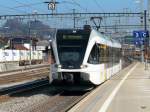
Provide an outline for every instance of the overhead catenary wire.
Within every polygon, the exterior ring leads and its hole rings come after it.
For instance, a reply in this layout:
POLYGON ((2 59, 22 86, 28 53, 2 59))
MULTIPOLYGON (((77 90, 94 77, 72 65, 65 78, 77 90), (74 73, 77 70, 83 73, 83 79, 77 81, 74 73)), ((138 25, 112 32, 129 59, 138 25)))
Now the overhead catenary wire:
POLYGON ((88 10, 82 6, 81 7, 81 3, 80 5, 77 1, 73 0, 72 1, 76 4, 82 9, 86 11, 88 10))
POLYGON ((94 0, 95 3, 98 8, 100 8, 103 13, 105 12, 103 8, 101 6, 97 0, 94 0))
MULTIPOLYGON (((0 4, 1 8, 5 8, 5 9, 14 11, 22 13, 26 13, 27 15, 27 11, 24 11, 17 8, 21 7, 26 7, 24 6, 28 7, 26 6, 31 7, 33 5, 42 4, 44 2, 39 2, 32 4, 27 4, 20 2, 22 1, 14 0, 16 3, 21 4, 21 6, 11 7, 3 5, 1 5, 0 4)), ((11 1, 12 1, 13 0, 11 0, 11 1)))
POLYGON ((17 3, 21 5, 20 6, 12 7, 15 8, 28 7, 34 10, 35 10, 33 6, 36 5, 43 4, 43 2, 39 2, 35 3, 27 4, 17 0, 13 0, 17 3))
POLYGON ((35 2, 37 3, 25 4, 24 4, 13 7, 14 8, 26 7, 30 7, 43 4, 43 2, 35 2))
POLYGON ((27 13, 27 12, 22 10, 10 7, 2 5, 0 5, 1 8, 4 8, 8 10, 15 11, 21 13, 27 13))
POLYGON ((82 6, 77 2, 73 0, 69 1, 65 0, 58 3, 64 4, 62 3, 70 4, 76 6, 77 6, 81 9, 84 10, 88 10, 82 6))

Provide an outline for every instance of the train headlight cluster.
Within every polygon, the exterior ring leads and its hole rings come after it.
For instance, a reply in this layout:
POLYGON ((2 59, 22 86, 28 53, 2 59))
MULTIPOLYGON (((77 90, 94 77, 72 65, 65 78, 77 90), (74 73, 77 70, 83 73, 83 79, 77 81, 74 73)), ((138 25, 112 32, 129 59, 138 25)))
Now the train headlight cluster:
POLYGON ((81 69, 89 67, 86 65, 81 65, 80 67, 81 69))

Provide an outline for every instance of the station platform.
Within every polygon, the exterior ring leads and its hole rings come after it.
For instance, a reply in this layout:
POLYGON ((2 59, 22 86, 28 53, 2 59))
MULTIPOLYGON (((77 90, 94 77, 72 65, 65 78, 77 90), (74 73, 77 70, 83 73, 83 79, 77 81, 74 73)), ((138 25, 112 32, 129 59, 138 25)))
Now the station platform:
POLYGON ((129 66, 121 71, 113 77, 98 87, 94 90, 85 98, 71 109, 70 108, 69 112, 150 112, 150 68, 149 66, 149 70, 145 70, 145 65, 141 63, 137 62, 135 63, 134 63, 129 66))

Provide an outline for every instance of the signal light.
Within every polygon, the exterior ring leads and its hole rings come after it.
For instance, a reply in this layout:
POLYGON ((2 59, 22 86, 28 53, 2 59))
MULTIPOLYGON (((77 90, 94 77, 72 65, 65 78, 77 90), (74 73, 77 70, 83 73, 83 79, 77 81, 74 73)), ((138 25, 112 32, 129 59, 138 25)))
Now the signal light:
POLYGON ((141 16, 140 19, 141 19, 140 22, 143 23, 143 16, 141 16))

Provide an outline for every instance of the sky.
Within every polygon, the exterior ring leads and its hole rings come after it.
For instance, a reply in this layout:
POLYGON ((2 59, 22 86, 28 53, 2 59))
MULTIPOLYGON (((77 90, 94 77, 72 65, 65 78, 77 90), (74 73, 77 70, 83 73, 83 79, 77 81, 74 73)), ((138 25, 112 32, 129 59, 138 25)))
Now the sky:
MULTIPOLYGON (((138 12, 139 10, 140 4, 136 3, 137 0, 56 0, 60 3, 57 6, 57 12, 59 13, 68 12, 72 12, 72 9, 76 9, 76 12, 122 12, 126 10, 130 11, 131 12, 138 12)), ((51 1, 49 0, 0 0, 0 15, 10 15, 17 14, 29 14, 37 12, 38 13, 51 13, 51 11, 47 9, 47 4, 43 3, 46 1, 51 1)), ((145 1, 145 10, 146 8, 146 0, 145 1)))

